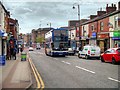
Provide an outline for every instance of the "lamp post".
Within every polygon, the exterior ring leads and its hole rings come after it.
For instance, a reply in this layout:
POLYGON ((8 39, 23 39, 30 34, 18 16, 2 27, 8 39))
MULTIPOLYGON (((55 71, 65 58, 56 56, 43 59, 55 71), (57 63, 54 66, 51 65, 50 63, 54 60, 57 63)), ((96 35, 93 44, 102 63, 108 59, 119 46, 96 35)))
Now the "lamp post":
POLYGON ((74 3, 73 5, 73 9, 75 9, 75 5, 77 5, 78 9, 78 15, 79 27, 79 47, 80 45, 80 5, 78 3, 74 3))
POLYGON ((50 31, 51 29, 51 23, 50 23, 46 25, 50 25, 50 31))

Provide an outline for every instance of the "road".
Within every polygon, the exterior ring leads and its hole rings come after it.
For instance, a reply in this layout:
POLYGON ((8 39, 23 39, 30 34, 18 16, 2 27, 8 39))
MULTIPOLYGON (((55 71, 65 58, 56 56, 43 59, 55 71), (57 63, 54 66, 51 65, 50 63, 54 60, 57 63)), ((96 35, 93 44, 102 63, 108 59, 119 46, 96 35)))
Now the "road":
POLYGON ((118 88, 118 87, 120 84, 120 82, 118 76, 118 69, 119 65, 114 65, 110 63, 101 63, 101 61, 99 60, 90 60, 80 59, 76 56, 57 57, 50 57, 45 55, 44 53, 44 49, 40 49, 42 50, 37 50, 31 51, 29 52, 30 56, 38 71, 40 73, 43 80, 45 84, 45 88, 118 88))

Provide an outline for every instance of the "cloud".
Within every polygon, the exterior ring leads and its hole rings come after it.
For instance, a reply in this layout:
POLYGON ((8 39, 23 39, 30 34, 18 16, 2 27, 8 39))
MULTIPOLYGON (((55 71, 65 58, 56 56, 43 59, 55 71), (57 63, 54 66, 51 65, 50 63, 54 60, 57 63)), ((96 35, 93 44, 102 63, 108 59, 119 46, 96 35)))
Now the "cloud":
MULTIPOLYGON (((102 6, 103 10, 104 10, 108 2, 105 2, 105 0, 100 1, 100 0, 96 2, 96 0, 78 0, 72 0, 67 2, 63 2, 68 0, 62 0, 59 2, 61 0, 56 1, 50 2, 51 0, 48 2, 44 2, 37 0, 38 2, 35 0, 32 2, 32 0, 27 1, 25 0, 14 1, 10 0, 9 1, 5 0, 4 3, 6 8, 8 8, 12 15, 12 17, 18 19, 20 25, 21 31, 22 32, 32 32, 30 31, 34 28, 39 28, 40 26, 39 27, 40 23, 42 27, 50 27, 46 24, 52 22, 52 27, 56 27, 55 28, 63 26, 67 26, 69 20, 77 20, 78 18, 78 9, 76 5, 76 9, 72 9, 74 3, 77 2, 79 5, 80 3, 80 8, 81 18, 88 18, 88 16, 92 14, 96 14, 96 11, 100 9, 102 6), (71 2, 72 1, 74 2, 71 2)), ((109 0, 109 4, 111 2, 115 3, 118 1, 109 0)))

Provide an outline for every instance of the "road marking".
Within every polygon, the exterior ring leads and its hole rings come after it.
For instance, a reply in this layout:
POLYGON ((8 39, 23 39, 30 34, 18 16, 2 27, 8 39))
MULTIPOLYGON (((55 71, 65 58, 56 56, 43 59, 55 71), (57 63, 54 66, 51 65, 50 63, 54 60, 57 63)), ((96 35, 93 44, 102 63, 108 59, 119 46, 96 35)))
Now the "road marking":
POLYGON ((66 64, 70 65, 72 63, 66 62, 66 64))
POLYGON ((78 66, 75 67, 83 70, 94 74, 95 72, 92 71, 78 66))
POLYGON ((42 54, 43 55, 45 53, 37 52, 38 54, 42 54))
POLYGON ((120 81, 112 78, 110 77, 107 78, 110 80, 115 81, 120 83, 120 81))
POLYGON ((70 65, 70 63, 69 62, 61 61, 64 63, 70 65))
POLYGON ((58 60, 58 58, 54 58, 52 59, 58 60))

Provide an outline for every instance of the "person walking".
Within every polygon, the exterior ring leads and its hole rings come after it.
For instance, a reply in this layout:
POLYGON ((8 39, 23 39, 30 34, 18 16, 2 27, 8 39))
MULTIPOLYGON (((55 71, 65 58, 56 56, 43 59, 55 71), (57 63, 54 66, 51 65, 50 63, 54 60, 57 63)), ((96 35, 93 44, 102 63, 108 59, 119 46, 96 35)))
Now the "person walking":
POLYGON ((10 60, 11 55, 10 51, 10 47, 8 47, 7 52, 7 60, 10 60))
POLYGON ((23 50, 21 46, 20 50, 22 54, 22 52, 23 50))
POLYGON ((16 56, 17 50, 18 49, 14 48, 13 53, 14 60, 16 60, 16 56))

